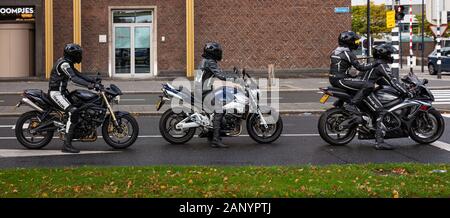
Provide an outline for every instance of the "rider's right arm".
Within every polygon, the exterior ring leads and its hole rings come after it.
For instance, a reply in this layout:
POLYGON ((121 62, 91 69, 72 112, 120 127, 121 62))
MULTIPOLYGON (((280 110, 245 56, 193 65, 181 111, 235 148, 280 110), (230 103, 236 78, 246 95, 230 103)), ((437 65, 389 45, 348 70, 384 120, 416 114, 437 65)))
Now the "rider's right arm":
POLYGON ((384 66, 382 63, 378 68, 382 75, 385 80, 394 88, 400 92, 404 95, 406 95, 409 93, 403 85, 394 77, 392 77, 390 72, 388 72, 389 66, 384 66))
POLYGON ((221 80, 226 80, 230 78, 235 78, 231 76, 231 75, 224 72, 219 68, 217 62, 215 61, 209 60, 211 61, 207 61, 206 65, 205 63, 207 69, 211 71, 214 75, 216 77, 221 80))
POLYGON ((75 69, 73 69, 69 63, 65 62, 60 65, 61 72, 62 71, 73 83, 86 87, 88 87, 92 85, 92 82, 86 80, 82 77, 79 76, 79 72, 75 69))
POLYGON ((357 59, 356 55, 354 53, 346 51, 344 51, 345 58, 353 67, 359 71, 367 71, 372 69, 378 66, 379 65, 377 62, 371 63, 360 63, 357 59))

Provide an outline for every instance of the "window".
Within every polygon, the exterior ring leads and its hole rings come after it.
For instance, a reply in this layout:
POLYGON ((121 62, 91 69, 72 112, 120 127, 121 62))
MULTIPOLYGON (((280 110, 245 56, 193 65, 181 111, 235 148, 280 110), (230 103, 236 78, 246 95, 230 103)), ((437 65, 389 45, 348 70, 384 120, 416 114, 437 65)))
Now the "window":
POLYGON ((116 23, 152 23, 153 18, 152 11, 144 10, 117 10, 113 11, 113 22, 116 23))

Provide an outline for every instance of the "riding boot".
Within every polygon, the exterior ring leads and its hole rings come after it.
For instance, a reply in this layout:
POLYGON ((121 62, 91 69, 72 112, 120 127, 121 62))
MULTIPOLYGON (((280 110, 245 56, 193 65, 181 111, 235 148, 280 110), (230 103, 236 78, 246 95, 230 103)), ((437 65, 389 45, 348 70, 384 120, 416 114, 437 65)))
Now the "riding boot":
POLYGON ((376 128, 376 132, 375 136, 376 140, 375 149, 380 150, 394 150, 394 147, 384 142, 385 133, 385 127, 384 127, 382 122, 384 115, 382 115, 377 119, 376 128))
POLYGON ((211 147, 216 148, 227 148, 230 147, 224 144, 223 143, 221 137, 221 125, 224 114, 222 113, 217 113, 214 115, 213 126, 213 134, 211 143, 211 147))
POLYGON ((80 150, 79 150, 72 146, 72 142, 75 126, 76 125, 72 125, 72 119, 71 114, 70 112, 69 117, 66 127, 67 130, 64 138, 64 142, 62 150, 63 153, 80 153, 80 150))

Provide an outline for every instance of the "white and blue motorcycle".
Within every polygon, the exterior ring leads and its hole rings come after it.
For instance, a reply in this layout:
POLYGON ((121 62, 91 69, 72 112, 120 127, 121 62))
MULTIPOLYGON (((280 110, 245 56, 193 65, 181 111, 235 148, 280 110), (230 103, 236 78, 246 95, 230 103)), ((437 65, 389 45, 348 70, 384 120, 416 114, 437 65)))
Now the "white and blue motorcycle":
MULTIPOLYGON (((252 139, 261 144, 269 144, 274 142, 281 136, 283 129, 283 122, 279 114, 275 109, 265 106, 259 105, 260 95, 260 90, 255 81, 244 69, 241 74, 235 69, 235 73, 242 76, 243 85, 239 88, 229 87, 222 87, 213 92, 214 99, 219 99, 223 106, 223 108, 226 112, 223 119, 221 130, 221 135, 225 137, 234 137, 242 135, 243 126, 245 121, 248 134, 252 139)), ((171 144, 184 144, 190 141, 194 137, 198 129, 200 138, 204 138, 212 136, 214 112, 208 112, 203 103, 206 99, 203 95, 200 101, 194 97, 194 93, 184 90, 184 87, 176 88, 172 85, 168 84, 163 84, 163 94, 157 104, 157 110, 159 111, 165 103, 176 101, 183 103, 186 106, 172 107, 163 114, 160 120, 159 127, 161 135, 171 144)), ((202 81, 203 72, 199 72, 196 77, 196 81, 202 81)))

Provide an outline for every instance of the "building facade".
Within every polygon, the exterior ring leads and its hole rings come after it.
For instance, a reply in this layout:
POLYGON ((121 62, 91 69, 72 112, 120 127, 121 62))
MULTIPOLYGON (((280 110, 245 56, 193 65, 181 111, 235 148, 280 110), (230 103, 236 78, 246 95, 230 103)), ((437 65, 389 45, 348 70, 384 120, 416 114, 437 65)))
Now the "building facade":
MULTIPOLYGON (((84 49, 84 61, 80 67, 82 72, 91 73, 99 72, 104 76, 115 78, 143 78, 192 75, 189 65, 196 66, 201 57, 202 46, 209 41, 219 41, 224 47, 223 68, 229 69, 235 66, 256 71, 264 71, 269 64, 274 64, 277 70, 284 70, 294 72, 312 69, 326 69, 329 64, 328 56, 337 45, 337 34, 351 28, 351 13, 335 13, 337 7, 350 7, 352 0, 329 0, 325 1, 307 0, 265 0, 261 1, 247 0, 126 0, 1 0, 0 5, 0 57, 8 56, 9 69, 0 68, 0 78, 21 77, 47 77, 51 68, 51 63, 61 56, 64 44, 73 42, 80 43, 84 49), (6 47, 12 43, 20 44, 22 48, 12 46, 6 47)), ((2 65, 7 62, 3 60, 2 65)))

